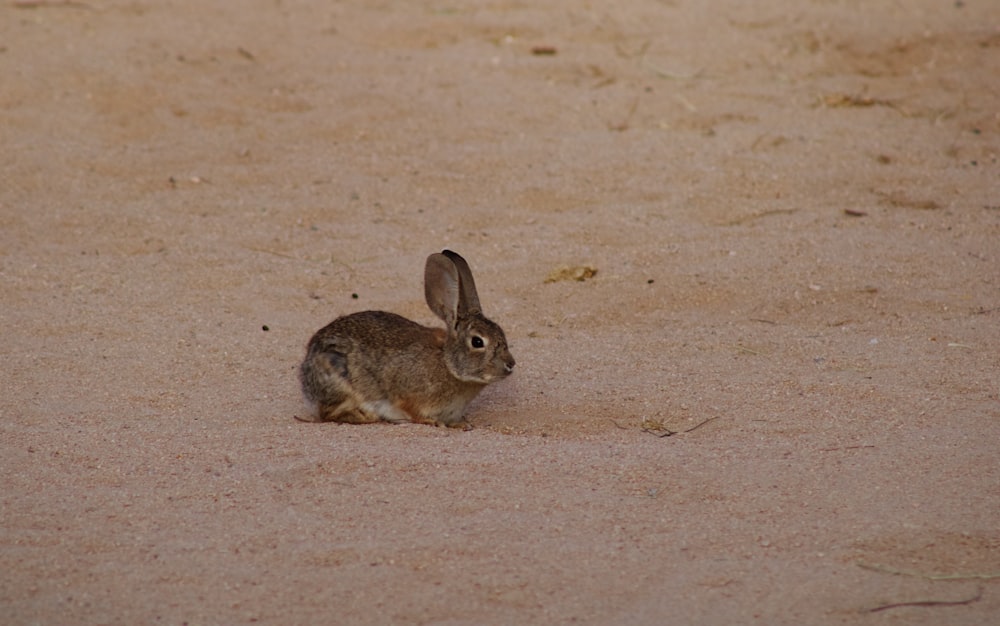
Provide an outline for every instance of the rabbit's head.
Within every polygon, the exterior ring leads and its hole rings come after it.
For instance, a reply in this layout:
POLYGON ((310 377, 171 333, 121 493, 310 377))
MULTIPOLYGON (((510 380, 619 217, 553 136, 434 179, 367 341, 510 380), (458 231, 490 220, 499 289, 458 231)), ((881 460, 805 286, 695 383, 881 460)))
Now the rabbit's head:
POLYGON ((429 308, 445 322, 447 331, 443 348, 445 362, 450 372, 455 378, 464 382, 487 384, 504 378, 512 372, 515 361, 509 350, 504 332, 501 327, 483 315, 472 273, 465 259, 449 250, 429 255, 425 268, 425 295, 429 308))

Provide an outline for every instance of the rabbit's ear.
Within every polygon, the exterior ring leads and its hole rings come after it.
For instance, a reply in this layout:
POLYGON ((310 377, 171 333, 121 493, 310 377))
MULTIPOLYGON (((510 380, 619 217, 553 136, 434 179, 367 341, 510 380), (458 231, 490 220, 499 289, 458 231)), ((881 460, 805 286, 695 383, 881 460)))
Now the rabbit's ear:
POLYGON ((436 253, 428 256, 425 267, 425 298, 430 309, 441 319, 445 322, 449 329, 454 328, 457 319, 460 299, 460 281, 458 267, 444 254, 436 253))
POLYGON ((482 312, 475 284, 470 267, 462 256, 450 250, 445 250, 441 253, 451 260, 458 272, 459 280, 459 293, 458 312, 459 316, 466 316, 472 314, 479 314, 482 312))

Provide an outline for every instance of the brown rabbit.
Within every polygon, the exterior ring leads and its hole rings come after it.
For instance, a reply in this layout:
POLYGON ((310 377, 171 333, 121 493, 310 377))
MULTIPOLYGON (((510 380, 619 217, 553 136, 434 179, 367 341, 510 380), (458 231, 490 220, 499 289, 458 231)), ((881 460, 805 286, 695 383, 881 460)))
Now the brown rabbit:
POLYGON ((426 327, 395 314, 382 311, 363 311, 340 317, 318 331, 309 341, 306 356, 300 368, 300 378, 305 398, 317 409, 310 421, 332 421, 352 423, 391 422, 411 422, 462 427, 465 407, 486 385, 509 376, 515 364, 502 329, 482 314, 472 273, 466 261, 457 253, 445 250, 427 257, 425 269, 425 298, 430 309, 445 322, 445 329, 426 327))

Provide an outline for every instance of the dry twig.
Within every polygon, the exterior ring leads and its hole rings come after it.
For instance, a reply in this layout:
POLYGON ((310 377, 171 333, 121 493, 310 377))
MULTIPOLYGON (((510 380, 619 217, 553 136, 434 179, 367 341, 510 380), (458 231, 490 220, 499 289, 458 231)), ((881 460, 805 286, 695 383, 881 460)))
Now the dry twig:
POLYGON ((642 431, 660 438, 669 437, 678 434, 691 432, 707 423, 719 418, 721 416, 715 416, 706 419, 688 429, 681 431, 674 431, 668 428, 660 422, 647 419, 643 419, 642 431))
POLYGON ((908 607, 958 606, 965 605, 978 601, 982 598, 983 590, 980 586, 974 596, 963 600, 950 601, 940 600, 923 600, 891 603, 880 605, 866 610, 865 612, 872 613, 895 608, 908 607))

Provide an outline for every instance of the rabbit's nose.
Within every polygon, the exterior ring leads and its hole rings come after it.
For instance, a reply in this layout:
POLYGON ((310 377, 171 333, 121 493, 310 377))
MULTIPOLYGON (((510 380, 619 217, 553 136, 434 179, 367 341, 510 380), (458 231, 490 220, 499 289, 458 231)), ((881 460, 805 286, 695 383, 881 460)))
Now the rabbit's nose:
POLYGON ((511 373, 516 363, 512 356, 505 361, 504 365, 507 373, 511 373))

